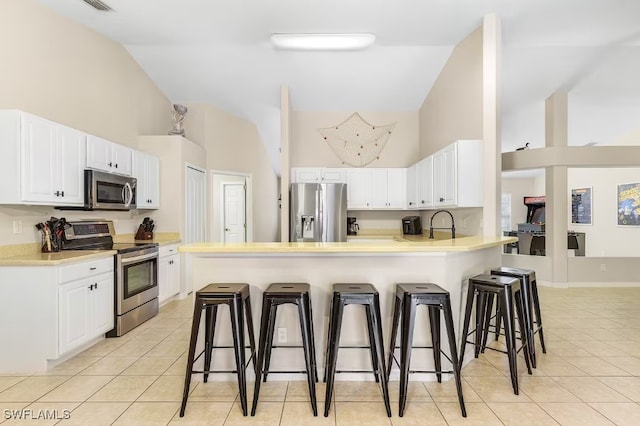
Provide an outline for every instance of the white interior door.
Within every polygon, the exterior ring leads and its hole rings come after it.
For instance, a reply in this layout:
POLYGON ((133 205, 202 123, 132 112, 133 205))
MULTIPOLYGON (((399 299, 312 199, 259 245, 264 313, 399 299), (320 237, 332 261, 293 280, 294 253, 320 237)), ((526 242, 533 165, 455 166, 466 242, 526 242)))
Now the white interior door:
POLYGON ((206 194, 205 189, 205 171, 191 166, 187 165, 186 170, 186 179, 185 183, 186 203, 185 233, 184 238, 184 243, 199 242, 203 242, 206 240, 205 233, 206 194))
POLYGON ((223 185, 223 213, 224 235, 224 242, 236 243, 245 242, 246 227, 245 192, 245 184, 227 183, 223 185))

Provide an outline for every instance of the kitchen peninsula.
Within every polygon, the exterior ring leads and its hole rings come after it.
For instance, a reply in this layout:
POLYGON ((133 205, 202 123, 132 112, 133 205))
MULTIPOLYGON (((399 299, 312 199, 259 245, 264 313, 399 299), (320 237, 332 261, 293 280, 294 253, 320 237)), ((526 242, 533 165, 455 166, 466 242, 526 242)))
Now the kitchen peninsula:
MULTIPOLYGON (((450 292, 458 346, 461 340, 460 334, 461 313, 469 277, 485 272, 501 263, 502 246, 517 240, 512 237, 470 236, 460 238, 413 241, 400 241, 393 239, 371 242, 321 243, 196 243, 180 246, 179 251, 185 254, 186 272, 184 293, 198 290, 213 282, 245 282, 251 285, 253 319, 255 327, 259 326, 262 290, 273 282, 306 282, 310 284, 318 364, 321 370, 324 363, 324 352, 332 283, 371 283, 379 290, 382 312, 385 347, 388 343, 395 284, 402 282, 429 282, 436 283, 450 292)), ((359 307, 350 306, 346 309, 340 345, 367 345, 366 321, 359 307)), ((280 345, 300 345, 300 328, 295 307, 285 305, 280 311, 276 324, 280 345)), ((272 361, 272 370, 288 370, 304 365, 301 349, 278 349, 272 361)), ((339 369, 353 369, 366 370, 371 366, 367 350, 343 349, 350 355, 342 357, 339 369)), ((420 323, 427 325, 426 311, 419 314, 413 343, 420 345, 430 340, 430 334, 420 323)), ((420 369, 431 369, 433 357, 430 353, 416 356, 411 368, 420 369)), ((216 332, 216 339, 230 339, 229 319, 220 315, 221 324, 216 332)), ((232 353, 223 353, 227 360, 221 361, 233 367, 232 353)), ((431 380, 429 376, 417 373, 412 379, 431 380)), ((369 379, 372 375, 354 375, 350 377, 369 379)), ((398 371, 392 370, 392 379, 398 371)))

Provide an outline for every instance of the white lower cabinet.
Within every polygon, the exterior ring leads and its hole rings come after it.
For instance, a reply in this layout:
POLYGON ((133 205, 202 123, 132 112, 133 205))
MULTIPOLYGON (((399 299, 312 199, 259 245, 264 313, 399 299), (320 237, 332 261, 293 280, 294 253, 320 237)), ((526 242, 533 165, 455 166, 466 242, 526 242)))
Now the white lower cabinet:
POLYGON ((57 266, 0 266, 0 274, 7 285, 0 286, 0 325, 0 339, 4 348, 0 351, 0 374, 41 372, 47 369, 49 361, 58 359, 80 348, 114 327, 114 263, 113 256, 57 266))
POLYGON ((114 325, 114 282, 112 272, 87 278, 61 285, 59 289, 59 334, 58 345, 59 353, 63 354, 112 329, 114 325))
POLYGON ((83 263, 62 267, 59 276, 79 274, 83 268, 87 273, 73 281, 61 283, 58 289, 58 351, 60 355, 79 347, 92 339, 114 328, 114 287, 113 258, 104 261, 83 263), (102 272, 107 268, 109 272, 102 272), (71 271, 65 271, 64 267, 71 271))
POLYGON ((160 303, 176 295, 180 292, 181 275, 180 256, 177 251, 178 244, 160 247, 159 251, 158 273, 159 301, 160 303))

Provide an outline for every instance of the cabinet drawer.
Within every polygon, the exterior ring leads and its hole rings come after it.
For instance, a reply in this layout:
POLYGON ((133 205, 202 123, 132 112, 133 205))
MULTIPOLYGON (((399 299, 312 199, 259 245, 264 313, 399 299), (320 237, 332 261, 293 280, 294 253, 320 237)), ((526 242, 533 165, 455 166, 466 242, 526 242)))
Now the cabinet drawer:
POLYGON ((159 256, 160 258, 171 255, 178 254, 178 247, 179 246, 176 244, 171 245, 159 246, 159 256))
POLYGON ((60 282, 63 283, 87 277, 104 273, 111 272, 114 270, 114 257, 108 257, 106 258, 83 262, 60 267, 60 282))

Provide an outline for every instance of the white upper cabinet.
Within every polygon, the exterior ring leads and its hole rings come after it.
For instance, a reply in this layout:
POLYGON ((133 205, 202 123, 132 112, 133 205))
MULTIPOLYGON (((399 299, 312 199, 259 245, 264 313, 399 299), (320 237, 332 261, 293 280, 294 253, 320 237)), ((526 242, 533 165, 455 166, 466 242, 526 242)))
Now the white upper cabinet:
POLYGON ((407 168, 387 168, 387 207, 394 209, 404 209, 406 202, 406 176, 407 168))
POLYGON ((422 160, 416 164, 417 198, 417 208, 422 209, 433 207, 433 157, 431 156, 422 160))
POLYGON ((406 177, 406 209, 418 209, 418 203, 419 195, 417 177, 417 163, 407 168, 406 177))
POLYGON ((347 183, 347 168, 321 168, 299 167, 297 168, 292 168, 292 172, 291 177, 292 183, 347 183))
POLYGON ((372 169, 360 168, 354 168, 352 169, 347 169, 347 207, 349 210, 366 209, 370 209, 372 202, 371 198, 372 196, 371 190, 372 186, 372 169))
POLYGON ((132 175, 132 149, 89 134, 87 137, 87 152, 86 165, 88 168, 100 170, 112 173, 130 176, 132 175))
POLYGON ((375 209, 404 209, 406 197, 406 169, 402 168, 377 168, 372 170, 371 191, 372 204, 371 207, 375 209))
POLYGON ((433 207, 483 207, 483 187, 482 140, 460 140, 433 154, 433 207))
POLYGON ((406 169, 402 168, 356 168, 348 170, 347 174, 348 180, 347 184, 348 198, 347 208, 351 210, 382 209, 404 209, 406 202, 406 169))
POLYGON ((85 135, 81 132, 56 123, 15 110, 2 110, 0 114, 0 138, 3 142, 4 155, 0 159, 0 176, 4 182, 14 183, 0 188, 0 202, 8 204, 33 204, 63 206, 80 206, 84 204, 83 181, 83 172, 85 164, 85 135))
POLYGON ((136 188, 136 201, 138 209, 156 209, 160 207, 160 189, 159 158, 139 151, 133 151, 133 164, 132 175, 137 179, 136 188))

